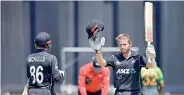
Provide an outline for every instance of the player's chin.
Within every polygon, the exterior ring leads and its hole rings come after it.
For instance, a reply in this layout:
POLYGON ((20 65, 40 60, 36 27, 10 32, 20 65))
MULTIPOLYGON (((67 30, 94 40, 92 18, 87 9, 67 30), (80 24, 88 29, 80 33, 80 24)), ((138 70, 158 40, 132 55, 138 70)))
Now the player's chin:
POLYGON ((122 54, 123 53, 127 53, 129 51, 125 49, 121 49, 122 54))

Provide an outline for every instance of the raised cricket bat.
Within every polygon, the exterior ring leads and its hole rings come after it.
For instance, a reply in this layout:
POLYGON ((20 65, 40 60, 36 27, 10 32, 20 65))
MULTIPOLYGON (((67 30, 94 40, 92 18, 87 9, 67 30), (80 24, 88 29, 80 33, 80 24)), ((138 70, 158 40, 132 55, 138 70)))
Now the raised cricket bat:
POLYGON ((151 2, 145 2, 145 42, 146 40, 148 47, 151 43, 152 41, 153 43, 153 3, 151 2))
MULTIPOLYGON (((150 47, 150 45, 153 41, 153 3, 151 2, 145 2, 145 40, 147 43, 147 47, 150 47)), ((148 62, 152 63, 152 62, 151 58, 148 58, 148 62)), ((156 65, 153 66, 156 67, 156 65)))

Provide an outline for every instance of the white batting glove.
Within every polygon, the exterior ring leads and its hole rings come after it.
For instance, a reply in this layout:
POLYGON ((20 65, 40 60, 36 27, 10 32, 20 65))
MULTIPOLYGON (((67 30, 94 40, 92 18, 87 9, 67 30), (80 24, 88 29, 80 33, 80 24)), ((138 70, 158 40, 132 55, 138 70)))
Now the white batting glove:
POLYGON ((90 38, 89 41, 90 47, 94 50, 100 50, 103 45, 104 47, 105 41, 105 37, 100 38, 98 32, 95 36, 90 38))
POLYGON ((59 72, 62 76, 63 77, 65 78, 65 71, 59 70, 59 72))
POLYGON ((152 64, 152 65, 154 69, 157 65, 155 61, 156 55, 156 53, 153 45, 151 43, 146 49, 146 55, 148 59, 148 63, 152 64))
POLYGON ((146 49, 146 54, 147 58, 150 58, 155 59, 156 55, 156 53, 153 45, 151 43, 146 49))

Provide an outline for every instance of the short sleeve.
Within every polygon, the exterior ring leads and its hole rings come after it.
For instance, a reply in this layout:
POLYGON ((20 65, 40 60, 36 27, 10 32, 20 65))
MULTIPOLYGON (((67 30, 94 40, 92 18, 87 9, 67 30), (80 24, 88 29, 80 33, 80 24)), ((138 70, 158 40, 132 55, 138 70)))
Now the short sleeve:
POLYGON ((139 58, 141 67, 145 67, 147 63, 147 59, 142 55, 140 55, 140 60, 139 58))
POLYGON ((114 62, 115 58, 115 55, 111 55, 113 56, 110 56, 110 58, 106 60, 106 66, 110 66, 114 68, 115 64, 114 62))

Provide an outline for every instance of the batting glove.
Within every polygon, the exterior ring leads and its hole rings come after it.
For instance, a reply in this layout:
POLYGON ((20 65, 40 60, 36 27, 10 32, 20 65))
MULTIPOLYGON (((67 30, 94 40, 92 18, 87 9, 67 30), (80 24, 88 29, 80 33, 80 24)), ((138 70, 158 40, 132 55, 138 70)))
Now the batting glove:
POLYGON ((147 58, 155 58, 156 57, 156 53, 153 45, 151 43, 146 49, 146 54, 147 58))
POLYGON ((105 37, 100 38, 98 33, 95 37, 91 37, 89 40, 90 47, 94 50, 100 50, 103 45, 104 47, 105 41, 105 37))
POLYGON ((59 72, 62 76, 64 79, 66 75, 65 76, 65 71, 59 70, 59 72))

